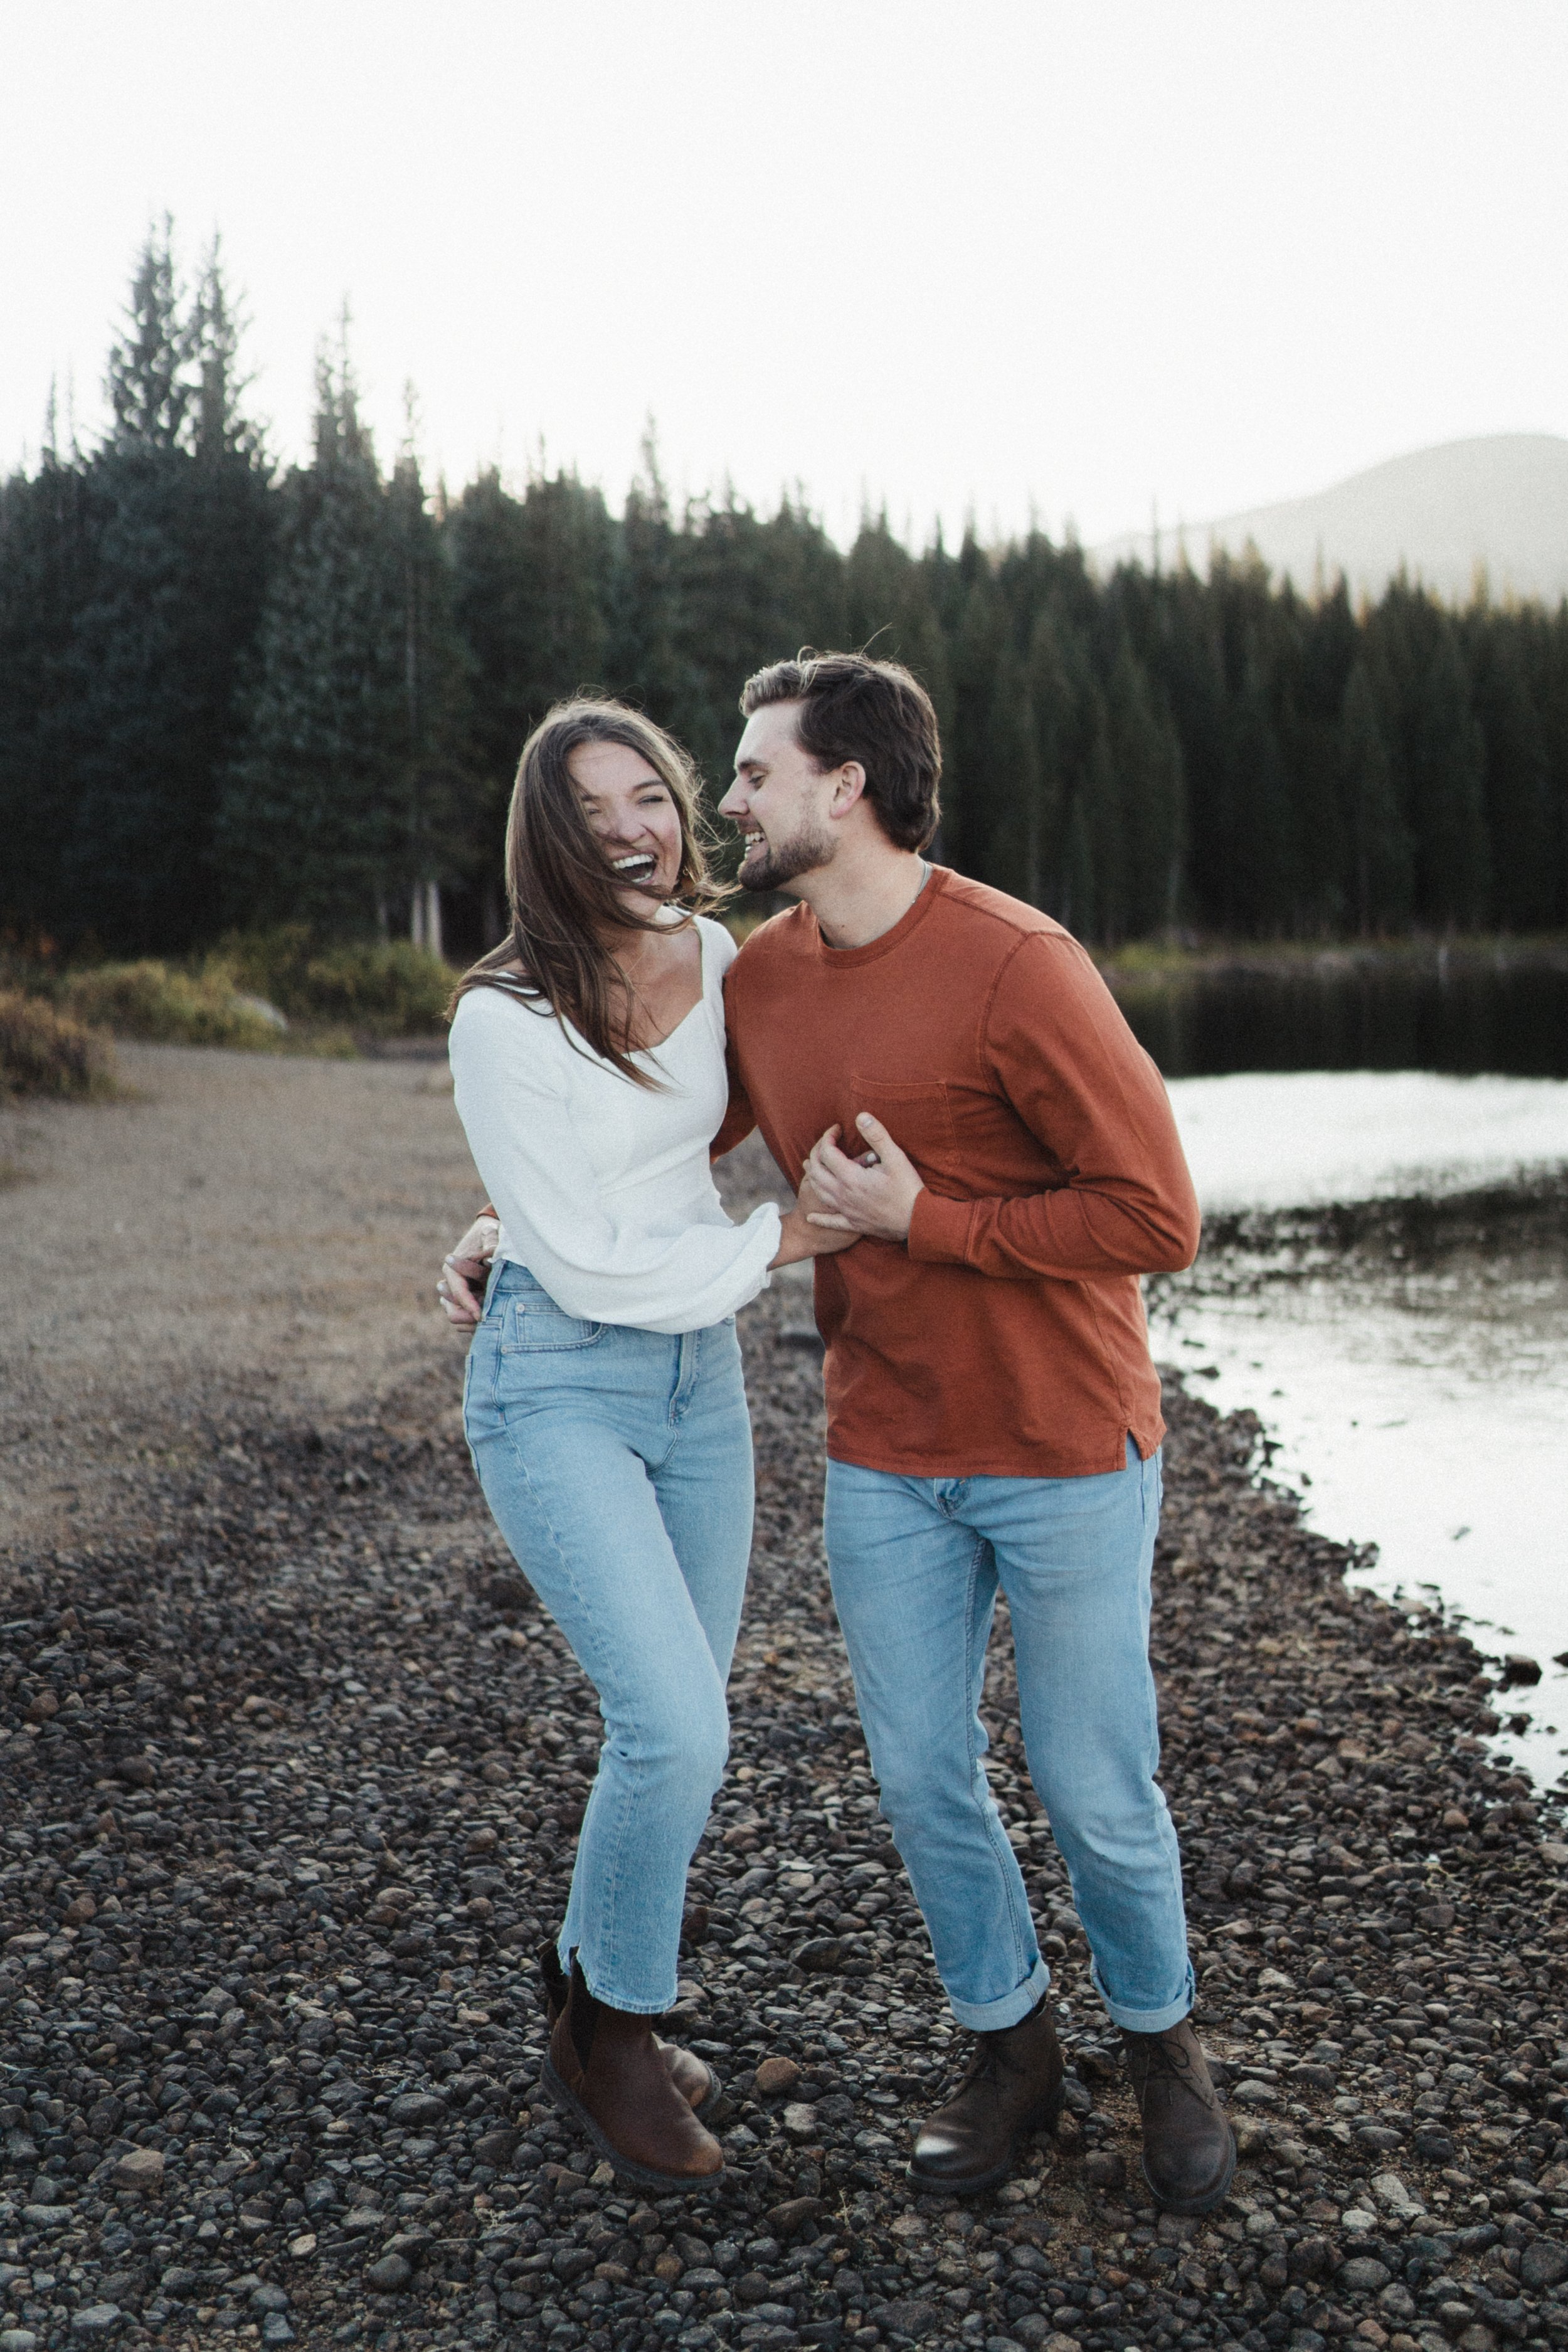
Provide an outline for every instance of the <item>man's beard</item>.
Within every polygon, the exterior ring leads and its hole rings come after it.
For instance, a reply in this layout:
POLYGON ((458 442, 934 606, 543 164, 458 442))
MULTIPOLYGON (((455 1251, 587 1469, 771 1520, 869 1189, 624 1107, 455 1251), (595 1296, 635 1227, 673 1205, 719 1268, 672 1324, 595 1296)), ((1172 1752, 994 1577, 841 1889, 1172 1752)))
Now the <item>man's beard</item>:
POLYGON ((825 830, 805 825, 789 840, 776 845, 763 841, 759 854, 750 852, 742 862, 740 877, 743 888, 759 893, 782 890, 797 877, 830 863, 835 845, 825 830))

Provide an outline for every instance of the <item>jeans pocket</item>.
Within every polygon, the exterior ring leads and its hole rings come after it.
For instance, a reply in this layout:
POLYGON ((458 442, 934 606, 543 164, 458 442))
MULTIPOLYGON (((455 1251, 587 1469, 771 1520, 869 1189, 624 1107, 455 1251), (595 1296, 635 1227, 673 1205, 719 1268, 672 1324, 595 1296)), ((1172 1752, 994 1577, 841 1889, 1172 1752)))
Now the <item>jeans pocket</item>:
POLYGON ((508 1300, 503 1318, 500 1344, 502 1356, 543 1354, 583 1349, 598 1343, 608 1328, 605 1324, 570 1316, 542 1294, 535 1291, 508 1300))

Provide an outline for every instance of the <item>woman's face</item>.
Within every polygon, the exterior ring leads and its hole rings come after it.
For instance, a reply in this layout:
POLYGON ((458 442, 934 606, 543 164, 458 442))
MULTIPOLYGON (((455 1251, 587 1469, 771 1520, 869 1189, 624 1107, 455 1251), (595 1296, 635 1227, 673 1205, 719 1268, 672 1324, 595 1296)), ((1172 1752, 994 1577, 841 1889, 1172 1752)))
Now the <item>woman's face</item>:
POLYGON ((647 919, 650 900, 667 899, 679 885, 683 840, 679 814, 669 790, 647 760, 631 747, 613 742, 580 745, 571 755, 567 764, 591 831, 617 881, 617 894, 630 913, 647 919))

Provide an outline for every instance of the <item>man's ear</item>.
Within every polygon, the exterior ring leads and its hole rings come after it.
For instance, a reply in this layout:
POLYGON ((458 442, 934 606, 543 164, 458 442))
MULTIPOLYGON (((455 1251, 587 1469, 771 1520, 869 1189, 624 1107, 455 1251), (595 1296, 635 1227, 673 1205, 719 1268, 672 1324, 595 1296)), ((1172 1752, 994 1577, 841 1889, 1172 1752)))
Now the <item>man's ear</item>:
POLYGON ((844 817, 859 803, 865 793, 867 778, 863 766, 858 761, 850 761, 843 764, 835 773, 833 791, 829 804, 829 814, 836 817, 844 817))

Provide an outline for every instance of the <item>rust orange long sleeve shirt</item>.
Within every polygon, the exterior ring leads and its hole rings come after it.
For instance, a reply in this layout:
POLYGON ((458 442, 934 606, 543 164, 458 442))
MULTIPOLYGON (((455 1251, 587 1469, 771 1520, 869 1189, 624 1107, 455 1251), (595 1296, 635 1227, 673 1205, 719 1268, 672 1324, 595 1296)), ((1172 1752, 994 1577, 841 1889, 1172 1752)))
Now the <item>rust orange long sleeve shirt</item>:
POLYGON ((743 946, 725 983, 731 1106, 713 1150, 730 1150, 754 1124, 792 1181, 822 1131, 869 1109, 912 1160, 924 1181, 906 1244, 869 1239, 815 1264, 816 1317, 825 1342, 829 1454, 844 1461, 910 1475, 1073 1476, 1120 1470, 1129 1433, 1145 1458, 1163 1438, 1159 1381, 1150 1356, 1139 1276, 1190 1265, 1198 1245, 1199 1213, 1163 1085, 1083 949, 1057 923, 1024 904, 938 866, 900 923, 864 948, 831 950, 804 905, 763 925, 743 946))

